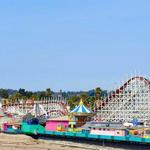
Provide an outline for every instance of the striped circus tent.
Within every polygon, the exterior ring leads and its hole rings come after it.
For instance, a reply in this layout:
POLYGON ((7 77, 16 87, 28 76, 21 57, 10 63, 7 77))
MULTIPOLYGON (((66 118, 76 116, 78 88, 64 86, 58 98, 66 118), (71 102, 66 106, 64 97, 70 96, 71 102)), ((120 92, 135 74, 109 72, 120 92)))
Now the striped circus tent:
POLYGON ((79 104, 79 106, 77 106, 73 111, 72 109, 71 113, 93 113, 91 111, 84 106, 82 99, 81 100, 79 104))

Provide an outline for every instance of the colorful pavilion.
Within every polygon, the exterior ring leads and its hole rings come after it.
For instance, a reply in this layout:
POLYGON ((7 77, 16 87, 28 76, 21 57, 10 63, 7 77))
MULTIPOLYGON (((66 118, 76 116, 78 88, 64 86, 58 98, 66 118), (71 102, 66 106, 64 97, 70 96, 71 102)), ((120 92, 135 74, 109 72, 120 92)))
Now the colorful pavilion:
POLYGON ((69 124, 72 125, 72 128, 74 124, 76 127, 80 127, 86 123, 86 122, 91 120, 91 119, 94 114, 92 111, 86 108, 81 98, 81 102, 80 100, 79 106, 78 106, 70 112, 70 120, 69 124))

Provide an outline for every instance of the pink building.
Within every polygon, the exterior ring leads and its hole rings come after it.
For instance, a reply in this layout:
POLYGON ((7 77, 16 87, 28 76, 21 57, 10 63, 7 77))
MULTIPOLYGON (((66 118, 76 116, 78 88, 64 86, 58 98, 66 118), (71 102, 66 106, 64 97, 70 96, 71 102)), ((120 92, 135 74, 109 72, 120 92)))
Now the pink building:
POLYGON ((62 127, 63 125, 64 128, 68 128, 69 124, 69 120, 68 116, 64 116, 64 117, 55 118, 47 120, 46 123, 46 130, 56 131, 58 128, 58 127, 62 127))
POLYGON ((125 136, 126 135, 126 131, 125 130, 117 129, 108 129, 110 128, 104 129, 99 129, 101 128, 97 129, 91 129, 90 134, 103 135, 116 136, 125 136))
POLYGON ((81 128, 86 132, 87 132, 91 134, 98 135, 116 136, 125 136, 129 134, 129 131, 127 130, 126 129, 122 124, 123 123, 117 122, 119 123, 115 122, 88 122, 81 128))

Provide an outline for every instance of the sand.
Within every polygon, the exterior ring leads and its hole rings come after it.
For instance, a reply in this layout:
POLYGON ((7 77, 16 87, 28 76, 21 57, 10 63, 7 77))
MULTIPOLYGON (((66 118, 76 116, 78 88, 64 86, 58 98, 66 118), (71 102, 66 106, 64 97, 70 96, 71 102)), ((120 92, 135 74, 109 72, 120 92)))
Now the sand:
POLYGON ((13 135, 0 133, 0 150, 115 150, 137 150, 148 150, 150 149, 149 146, 142 146, 142 147, 138 145, 129 145, 127 144, 123 146, 117 145, 119 144, 109 143, 109 145, 102 145, 91 143, 84 143, 81 141, 68 141, 61 139, 48 139, 50 140, 42 139, 36 140, 30 137, 31 136, 21 135, 13 135))
MULTIPOLYGON (((39 141, 41 140, 36 140, 30 137, 31 136, 21 135, 16 135, 6 134, 0 133, 0 150, 65 150, 63 149, 72 150, 74 149, 72 148, 70 148, 70 147, 53 143, 48 143, 43 140, 39 141)), ((82 149, 80 148, 73 148, 77 150, 78 150, 82 149)))

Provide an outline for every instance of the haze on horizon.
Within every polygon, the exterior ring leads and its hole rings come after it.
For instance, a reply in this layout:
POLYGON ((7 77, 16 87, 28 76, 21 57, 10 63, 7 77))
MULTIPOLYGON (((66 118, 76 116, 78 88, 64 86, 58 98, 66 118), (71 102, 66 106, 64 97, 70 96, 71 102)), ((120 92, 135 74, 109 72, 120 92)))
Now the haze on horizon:
POLYGON ((43 1, 37 0, 27 0, 25 1, 15 0, 0 1, 0 80, 0 88, 10 88, 15 89, 24 88, 28 90, 43 90, 49 87, 56 92, 60 89, 67 91, 80 90, 88 90, 93 89, 96 87, 101 87, 104 89, 110 89, 122 80, 135 71, 139 72, 143 75, 150 77, 150 8, 149 10, 150 1, 132 0, 121 1, 117 0, 112 1, 86 0, 77 0, 73 1, 67 0, 63 1, 59 0, 47 0, 43 1))

